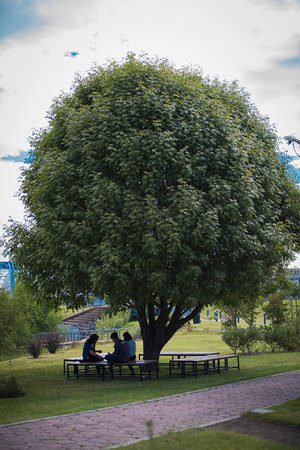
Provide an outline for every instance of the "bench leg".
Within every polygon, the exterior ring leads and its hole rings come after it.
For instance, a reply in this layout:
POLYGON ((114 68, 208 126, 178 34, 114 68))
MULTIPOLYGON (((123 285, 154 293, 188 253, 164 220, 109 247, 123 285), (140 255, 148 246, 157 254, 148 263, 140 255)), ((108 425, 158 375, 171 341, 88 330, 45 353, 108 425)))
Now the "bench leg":
POLYGON ((224 362, 225 364, 225 369, 227 372, 229 368, 228 363, 228 358, 225 358, 224 362))
POLYGON ((220 360, 217 361, 218 370, 218 374, 220 374, 220 360))
POLYGON ((142 365, 139 366, 140 372, 140 381, 142 382, 143 381, 142 366, 142 365))
POLYGON ((185 370, 185 363, 182 363, 181 366, 181 377, 185 378, 186 375, 185 370))
POLYGON ((238 368, 239 371, 240 369, 240 365, 239 356, 237 356, 238 368))
POLYGON ((67 366, 67 379, 69 380, 70 379, 69 366, 68 364, 67 366))
POLYGON ((102 380, 105 381, 105 365, 104 367, 102 366, 101 365, 101 370, 102 380))

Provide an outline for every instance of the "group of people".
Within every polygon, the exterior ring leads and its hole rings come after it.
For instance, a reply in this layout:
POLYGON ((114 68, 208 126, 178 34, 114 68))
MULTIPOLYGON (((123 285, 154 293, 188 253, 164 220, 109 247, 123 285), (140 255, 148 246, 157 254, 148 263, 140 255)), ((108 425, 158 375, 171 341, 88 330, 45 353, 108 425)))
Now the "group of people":
POLYGON ((87 340, 84 345, 83 350, 83 358, 84 362, 97 362, 102 361, 105 359, 112 364, 117 363, 126 363, 131 361, 135 361, 136 357, 136 344, 129 332, 125 332, 123 335, 124 340, 120 339, 117 332, 113 332, 110 337, 114 344, 114 350, 112 353, 108 353, 104 358, 101 354, 103 352, 100 350, 96 350, 96 344, 99 338, 97 334, 92 334, 87 340))

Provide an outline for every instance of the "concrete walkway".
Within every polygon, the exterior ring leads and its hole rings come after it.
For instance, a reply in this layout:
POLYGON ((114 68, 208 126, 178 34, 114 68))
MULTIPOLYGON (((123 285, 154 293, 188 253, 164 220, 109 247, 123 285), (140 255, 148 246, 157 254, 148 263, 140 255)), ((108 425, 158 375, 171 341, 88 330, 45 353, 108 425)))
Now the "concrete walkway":
POLYGON ((19 450, 25 449, 50 450, 68 449, 73 450, 79 449, 92 450, 125 444, 137 440, 147 438, 146 421, 152 420, 155 435, 186 428, 203 426, 227 420, 236 417, 249 410, 260 407, 264 407, 300 397, 300 370, 263 378, 203 390, 154 400, 115 407, 39 420, 25 422, 20 424, 0 426, 0 450, 14 449, 19 450))

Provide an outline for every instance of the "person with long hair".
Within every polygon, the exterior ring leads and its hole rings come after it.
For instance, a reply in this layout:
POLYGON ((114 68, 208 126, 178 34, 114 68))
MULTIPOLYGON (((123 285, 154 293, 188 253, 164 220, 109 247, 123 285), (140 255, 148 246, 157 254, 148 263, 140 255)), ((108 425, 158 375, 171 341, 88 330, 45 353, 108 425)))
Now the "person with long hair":
POLYGON ((98 335, 96 334, 92 334, 86 341, 84 344, 83 350, 83 354, 82 354, 84 363, 85 362, 98 362, 103 361, 103 357, 99 354, 102 351, 96 351, 95 347, 98 340, 98 335))
POLYGON ((128 347, 127 348, 129 359, 129 361, 135 361, 136 359, 136 343, 133 339, 130 333, 126 331, 123 335, 124 340, 124 344, 128 347))

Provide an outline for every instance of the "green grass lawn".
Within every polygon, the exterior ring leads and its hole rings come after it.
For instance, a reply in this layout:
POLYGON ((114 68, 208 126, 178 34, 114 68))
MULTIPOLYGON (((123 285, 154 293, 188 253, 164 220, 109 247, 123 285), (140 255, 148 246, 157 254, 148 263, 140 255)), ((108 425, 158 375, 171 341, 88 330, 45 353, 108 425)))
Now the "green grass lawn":
MULTIPOLYGON (((103 381, 97 377, 74 379, 67 381, 62 372, 63 365, 62 361, 64 357, 81 355, 82 345, 78 345, 75 349, 61 350, 54 355, 44 352, 38 360, 28 356, 19 357, 11 361, 12 372, 28 394, 24 397, 9 399, 0 399, 0 423, 7 423, 99 408, 155 398, 254 378, 292 370, 300 369, 300 353, 268 353, 252 356, 241 356, 241 371, 235 370, 202 376, 197 378, 189 377, 185 379, 168 377, 167 368, 163 369, 159 379, 146 380, 141 383, 137 379, 127 380, 103 381)), ((210 351, 229 352, 228 348, 221 339, 220 333, 211 332, 207 333, 195 331, 193 332, 180 332, 166 345, 165 350, 210 351)), ((0 376, 7 375, 11 370, 9 361, 2 361, 0 365, 0 376)), ((103 344, 102 351, 112 351, 112 344, 103 344)), ((142 352, 142 343, 138 342, 138 352, 142 352)))
POLYGON ((248 412, 248 416, 254 417, 268 421, 285 425, 291 426, 295 426, 300 427, 300 398, 273 406, 269 408, 276 411, 273 413, 260 414, 248 412))
POLYGON ((288 448, 286 446, 261 439, 252 436, 248 436, 238 433, 217 430, 209 429, 190 429, 184 431, 173 433, 169 433, 150 440, 140 442, 124 447, 128 450, 165 450, 169 449, 176 450, 193 450, 197 449, 206 450, 239 450, 243 448, 250 450, 283 450, 288 448))

